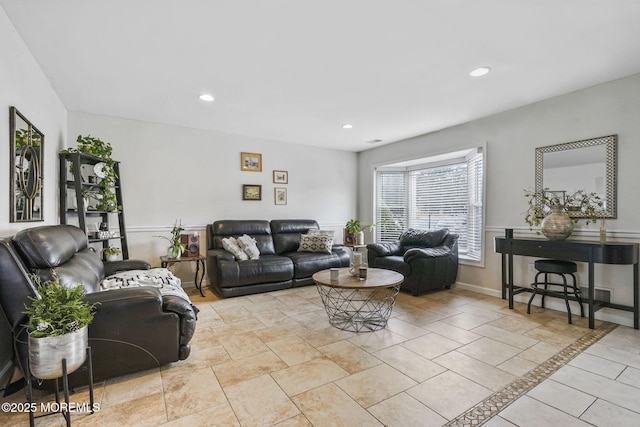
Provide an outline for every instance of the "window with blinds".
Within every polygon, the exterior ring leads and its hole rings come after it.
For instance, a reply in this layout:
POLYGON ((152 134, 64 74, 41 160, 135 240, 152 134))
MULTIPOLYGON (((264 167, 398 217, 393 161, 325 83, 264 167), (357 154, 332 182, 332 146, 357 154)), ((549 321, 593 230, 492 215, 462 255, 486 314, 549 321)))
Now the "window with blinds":
POLYGON ((376 171, 376 239, 380 242, 396 240, 404 230, 409 228, 424 229, 435 229, 448 228, 451 232, 459 235, 459 253, 462 258, 478 261, 482 259, 483 217, 483 159, 482 150, 478 149, 461 159, 457 159, 447 163, 432 164, 428 163, 410 167, 389 169, 381 168, 376 171))

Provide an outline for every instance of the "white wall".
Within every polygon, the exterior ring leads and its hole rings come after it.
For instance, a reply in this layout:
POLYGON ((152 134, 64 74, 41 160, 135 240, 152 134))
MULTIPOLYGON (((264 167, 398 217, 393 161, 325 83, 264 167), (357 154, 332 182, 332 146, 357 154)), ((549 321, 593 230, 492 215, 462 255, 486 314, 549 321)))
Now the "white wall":
POLYGON ((21 229, 44 224, 54 224, 58 222, 58 192, 57 153, 66 143, 66 109, 37 63, 23 42, 2 8, 0 7, 0 162, 2 166, 0 177, 0 236, 9 236, 21 229), (14 106, 36 127, 45 135, 43 168, 44 174, 44 222, 10 223, 9 197, 10 179, 8 168, 10 163, 9 114, 9 106, 14 106))
POLYGON ((203 232, 206 224, 221 219, 266 219, 293 218, 316 219, 322 227, 336 230, 339 237, 347 220, 354 216, 356 208, 356 177, 357 155, 353 153, 187 128, 74 112, 69 112, 68 126, 69 144, 74 147, 77 135, 92 135, 112 144, 114 160, 122 161, 120 167, 126 223, 128 232, 130 257, 151 261, 155 265, 159 264, 158 256, 166 252, 166 241, 153 236, 166 235, 176 219, 180 219, 187 230, 203 232), (240 152, 253 152, 262 154, 263 172, 240 171, 240 152), (242 201, 242 184, 262 184, 262 201, 242 201), (288 205, 274 205, 274 187, 288 188, 288 205), (285 170, 289 172, 289 184, 273 184, 272 170, 285 170))
MULTIPOLYGON (((358 158, 359 182, 358 216, 366 222, 373 221, 373 169, 375 165, 431 155, 487 143, 486 162, 487 186, 486 203, 485 268, 461 265, 458 276, 458 282, 471 285, 480 291, 498 295, 500 287, 500 257, 493 252, 493 237, 503 234, 503 228, 514 228, 516 234, 531 234, 524 220, 524 212, 528 209, 522 190, 534 187, 535 148, 613 134, 618 134, 618 219, 606 221, 609 236, 616 239, 636 241, 640 238, 640 224, 638 220, 640 205, 637 189, 640 176, 638 164, 640 157, 640 78, 639 74, 446 129, 362 152, 358 158)), ((596 266, 596 286, 612 288, 614 301, 629 304, 632 299, 631 266, 596 266)), ((527 265, 531 259, 517 259, 516 279, 522 284, 529 284, 533 276, 527 272, 527 265)), ((623 323, 630 324, 630 313, 610 312, 612 316, 621 316, 623 323)), ((598 238, 594 227, 593 231, 575 232, 576 236, 598 238)), ((586 273, 583 266, 579 272, 582 283, 586 281, 586 273)))

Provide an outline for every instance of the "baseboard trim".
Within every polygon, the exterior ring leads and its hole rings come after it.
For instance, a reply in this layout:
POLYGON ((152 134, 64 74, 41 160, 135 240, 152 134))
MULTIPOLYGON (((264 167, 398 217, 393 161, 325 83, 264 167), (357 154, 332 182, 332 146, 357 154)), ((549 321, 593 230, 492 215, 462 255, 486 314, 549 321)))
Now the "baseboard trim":
MULTIPOLYGON (((595 313, 595 319, 613 323, 624 326, 633 327, 633 313, 607 308, 603 308, 595 313)), ((501 298, 501 290, 490 289, 462 282, 456 282, 453 287, 485 295, 501 298)), ((566 312, 565 302, 561 299, 555 298, 549 298, 545 300, 545 307, 557 311, 566 312)), ((514 295, 514 301, 527 304, 530 294, 528 293, 514 295)), ((572 308, 572 313, 580 313, 572 308)), ((588 309, 585 304, 585 311, 588 309)))

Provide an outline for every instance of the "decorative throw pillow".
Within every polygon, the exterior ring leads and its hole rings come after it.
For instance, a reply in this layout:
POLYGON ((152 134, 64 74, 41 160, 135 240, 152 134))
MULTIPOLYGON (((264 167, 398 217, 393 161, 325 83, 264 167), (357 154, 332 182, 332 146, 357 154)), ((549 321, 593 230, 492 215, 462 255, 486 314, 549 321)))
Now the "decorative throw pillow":
POLYGON ((333 242, 333 238, 325 235, 303 234, 300 239, 300 244, 297 252, 314 252, 327 253, 331 254, 332 250, 333 242))
POLYGON ((239 245, 249 258, 253 260, 258 259, 260 254, 259 250, 257 247, 255 239, 248 235, 245 234, 237 239, 239 245))
POLYGON ((249 260, 248 256, 242 249, 239 245, 236 239, 232 237, 227 238, 223 238, 222 241, 223 248, 227 251, 231 253, 239 260, 249 260))

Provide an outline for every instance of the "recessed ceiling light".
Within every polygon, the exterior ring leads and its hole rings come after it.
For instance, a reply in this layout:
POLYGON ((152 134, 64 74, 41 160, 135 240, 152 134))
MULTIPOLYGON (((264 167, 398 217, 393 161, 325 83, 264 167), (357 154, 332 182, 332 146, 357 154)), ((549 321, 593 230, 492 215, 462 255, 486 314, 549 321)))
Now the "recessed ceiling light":
POLYGON ((342 127, 344 129, 352 129, 353 127, 353 125, 351 124, 343 124, 342 127))
POLYGON ((487 74, 491 71, 491 68, 489 67, 480 67, 473 70, 468 74, 471 76, 476 77, 483 76, 487 74))
POLYGON ((203 101, 210 102, 214 101, 214 97, 210 94, 202 94, 198 97, 203 101))

